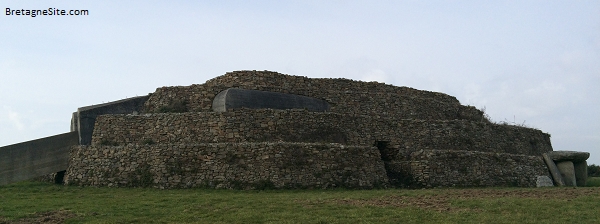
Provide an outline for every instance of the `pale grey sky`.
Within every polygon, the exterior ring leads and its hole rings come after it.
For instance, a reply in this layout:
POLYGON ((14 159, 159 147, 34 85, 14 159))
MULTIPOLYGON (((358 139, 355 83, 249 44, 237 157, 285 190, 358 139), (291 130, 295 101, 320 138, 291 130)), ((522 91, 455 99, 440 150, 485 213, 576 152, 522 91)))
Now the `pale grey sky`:
POLYGON ((600 164, 600 1, 349 1, 63 1, 25 1, 1 0, 0 24, 0 147, 69 131, 71 113, 79 107, 147 94, 162 86, 201 84, 211 78, 236 70, 270 70, 292 75, 315 77, 340 77, 369 81, 374 80, 390 84, 446 93, 456 97, 464 104, 484 108, 493 120, 521 123, 550 133, 554 150, 590 151, 589 163, 600 164), (89 9, 88 16, 8 16, 5 9, 89 9))

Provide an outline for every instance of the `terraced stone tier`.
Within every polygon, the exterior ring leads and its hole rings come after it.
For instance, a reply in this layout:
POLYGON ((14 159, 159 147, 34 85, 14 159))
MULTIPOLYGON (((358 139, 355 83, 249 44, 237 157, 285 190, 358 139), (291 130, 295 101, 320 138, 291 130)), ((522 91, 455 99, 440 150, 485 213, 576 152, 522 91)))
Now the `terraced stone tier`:
POLYGON ((230 88, 240 88, 248 90, 256 90, 298 95, 324 100, 331 106, 329 111, 352 116, 358 116, 362 115, 388 117, 403 119, 442 120, 452 120, 457 119, 461 120, 482 121, 486 120, 482 112, 474 107, 461 105, 456 98, 442 93, 426 91, 405 87, 400 87, 374 82, 365 82, 346 79, 333 79, 311 78, 281 74, 276 72, 262 71, 236 71, 212 79, 203 84, 198 84, 187 86, 163 87, 157 89, 150 97, 145 105, 145 112, 153 113, 170 111, 181 112, 212 112, 212 103, 218 93, 230 88))
POLYGON ((410 120, 364 116, 348 116, 343 114, 312 112, 304 110, 276 110, 266 109, 260 110, 242 109, 228 112, 170 113, 135 115, 106 115, 98 116, 92 142, 93 145, 162 144, 185 144, 239 142, 274 142, 278 141, 289 142, 337 143, 351 145, 373 146, 378 142, 385 143, 388 155, 399 160, 414 151, 422 149, 443 149, 538 155, 552 150, 548 135, 538 130, 513 126, 461 120, 442 121, 420 120, 410 120))
POLYGON ((396 186, 423 187, 485 187, 496 186, 519 187, 536 187, 539 176, 548 176, 549 174, 541 156, 532 156, 502 153, 495 153, 459 150, 420 150, 415 152, 411 153, 410 157, 403 161, 389 161, 385 163, 391 183, 396 186))
POLYGON ((72 148, 70 165, 66 173, 66 184, 86 186, 133 187, 178 188, 208 187, 213 188, 245 189, 278 188, 327 188, 340 187, 365 189, 387 186, 388 180, 379 152, 375 147, 352 146, 324 143, 300 143, 265 142, 261 143, 169 144, 110 146, 79 146, 72 148))

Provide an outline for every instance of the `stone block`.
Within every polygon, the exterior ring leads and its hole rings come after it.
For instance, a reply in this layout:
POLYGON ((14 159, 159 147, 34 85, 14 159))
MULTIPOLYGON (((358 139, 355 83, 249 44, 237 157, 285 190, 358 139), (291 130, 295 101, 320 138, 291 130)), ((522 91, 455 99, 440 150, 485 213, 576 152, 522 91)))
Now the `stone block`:
POLYGON ((537 176, 536 183, 536 187, 550 187, 554 186, 552 179, 548 176, 537 176))
POLYGON ((578 162, 585 161, 589 158, 590 154, 589 152, 568 151, 550 151, 552 152, 547 152, 551 159, 557 162, 564 161, 570 160, 568 161, 578 162))
POLYGON ((554 182, 556 185, 557 186, 565 186, 565 184, 560 172, 554 162, 547 153, 542 154, 544 161, 546 164, 554 182))
POLYGON ((587 162, 585 161, 581 162, 575 162, 574 165, 575 175, 576 179, 576 183, 578 187, 582 187, 586 186, 587 178, 588 175, 587 170, 587 162))
POLYGON ((560 173, 565 183, 565 186, 576 186, 576 179, 574 165, 572 161, 562 161, 557 163, 557 166, 560 173))

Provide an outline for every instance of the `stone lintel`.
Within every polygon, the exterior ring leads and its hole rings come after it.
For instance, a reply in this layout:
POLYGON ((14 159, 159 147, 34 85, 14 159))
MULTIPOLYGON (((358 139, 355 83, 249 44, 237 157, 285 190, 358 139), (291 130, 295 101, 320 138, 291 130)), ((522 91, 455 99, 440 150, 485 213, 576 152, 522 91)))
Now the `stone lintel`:
POLYGON ((589 152, 568 151, 550 151, 552 152, 548 152, 548 154, 552 160, 556 162, 565 161, 580 162, 585 161, 589 158, 590 154, 589 152))

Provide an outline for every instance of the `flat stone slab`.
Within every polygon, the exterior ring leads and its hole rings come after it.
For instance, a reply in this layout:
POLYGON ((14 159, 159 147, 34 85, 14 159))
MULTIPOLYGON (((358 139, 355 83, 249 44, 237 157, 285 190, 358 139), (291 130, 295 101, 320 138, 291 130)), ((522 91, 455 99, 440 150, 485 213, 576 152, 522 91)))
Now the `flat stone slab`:
POLYGON ((574 165, 575 175, 576 179, 576 183, 578 187, 585 187, 586 185, 587 180, 588 176, 587 169, 587 162, 585 161, 581 162, 575 162, 574 165))
POLYGON ((563 180, 559 170, 558 169, 555 163, 550 157, 547 153, 542 154, 544 161, 546 164, 551 175, 555 185, 560 187, 565 186, 564 180, 563 180))
POLYGON ((556 161, 554 162, 567 161, 580 162, 585 161, 589 158, 590 154, 589 152, 568 151, 550 151, 552 152, 548 152, 548 154, 552 160, 556 161))
POLYGON ((577 186, 576 183, 576 177, 575 172, 574 165, 572 161, 561 161, 556 164, 565 183, 565 186, 577 186))
POLYGON ((213 101, 212 106, 213 111, 218 112, 224 112, 230 109, 241 108, 260 109, 264 108, 279 109, 307 109, 308 111, 319 112, 324 112, 329 110, 330 108, 329 104, 324 100, 305 96, 275 92, 242 89, 238 88, 229 88, 219 93, 213 101))

